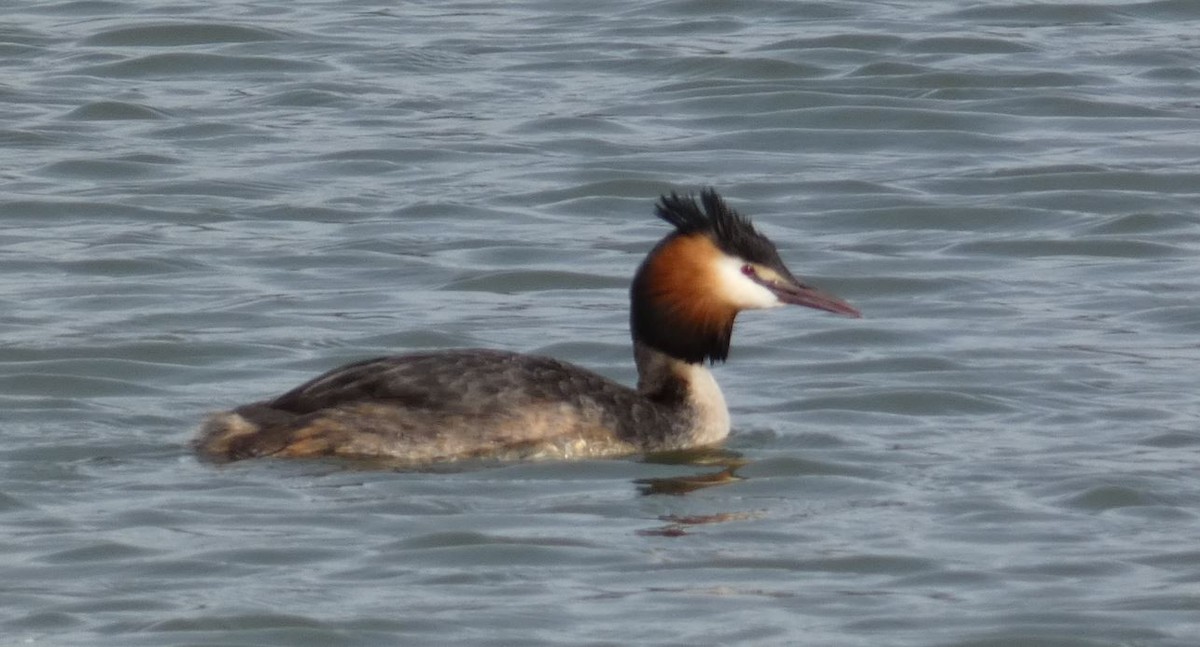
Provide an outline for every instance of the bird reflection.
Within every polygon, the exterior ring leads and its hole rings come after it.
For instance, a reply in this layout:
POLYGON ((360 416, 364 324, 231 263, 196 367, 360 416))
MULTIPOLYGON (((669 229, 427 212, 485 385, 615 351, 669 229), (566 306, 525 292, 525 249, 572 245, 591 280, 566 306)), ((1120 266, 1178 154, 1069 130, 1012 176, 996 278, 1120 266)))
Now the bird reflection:
POLYGON ((634 481, 642 495, 684 495, 697 490, 737 482, 745 480, 735 472, 748 463, 739 453, 719 448, 701 448, 689 450, 653 454, 646 457, 645 462, 670 465, 687 465, 705 468, 698 473, 675 476, 638 479, 634 481), (712 472, 713 467, 720 468, 712 472))

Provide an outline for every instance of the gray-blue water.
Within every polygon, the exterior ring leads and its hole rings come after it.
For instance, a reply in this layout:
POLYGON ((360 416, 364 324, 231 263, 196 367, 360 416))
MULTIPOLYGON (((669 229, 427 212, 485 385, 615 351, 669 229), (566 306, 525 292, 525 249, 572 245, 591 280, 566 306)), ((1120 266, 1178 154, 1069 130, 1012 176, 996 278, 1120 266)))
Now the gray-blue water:
POLYGON ((1200 636, 1200 1, 1021 3, 951 1, 366 2, 76 0, 5 8, 0 49, 0 645, 510 645, 1193 646, 1200 636), (622 460, 504 465, 420 473, 325 462, 253 461, 218 467, 198 462, 186 446, 204 412, 271 395, 347 360, 418 349, 481 346, 557 355, 629 383, 626 283, 665 226, 650 215, 659 193, 714 185, 776 240, 790 267, 862 309, 862 321, 796 310, 743 315, 729 363, 716 371, 731 405, 741 467, 622 460))

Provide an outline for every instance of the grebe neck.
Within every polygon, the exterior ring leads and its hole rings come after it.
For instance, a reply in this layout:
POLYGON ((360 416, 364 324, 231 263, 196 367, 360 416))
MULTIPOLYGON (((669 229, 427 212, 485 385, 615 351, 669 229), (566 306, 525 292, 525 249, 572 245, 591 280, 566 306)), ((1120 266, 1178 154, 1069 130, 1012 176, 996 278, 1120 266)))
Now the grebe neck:
POLYGON ((676 432, 682 434, 680 447, 714 444, 724 439, 729 433, 730 419, 725 399, 710 370, 703 363, 691 363, 671 356, 640 341, 634 340, 634 352, 638 373, 637 392, 648 399, 679 412, 679 427, 676 432))

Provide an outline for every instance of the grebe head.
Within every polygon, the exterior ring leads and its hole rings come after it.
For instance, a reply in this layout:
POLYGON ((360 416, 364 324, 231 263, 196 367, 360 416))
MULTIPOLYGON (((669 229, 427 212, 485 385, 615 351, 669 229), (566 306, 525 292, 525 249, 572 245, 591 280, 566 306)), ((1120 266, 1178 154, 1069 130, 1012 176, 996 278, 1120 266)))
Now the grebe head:
POLYGON ((772 242, 754 228, 749 219, 732 210, 712 188, 701 191, 699 203, 693 196, 663 195, 657 206, 657 215, 676 228, 649 253, 636 274, 631 291, 631 328, 634 339, 688 363, 724 361, 727 357, 735 317, 740 310, 770 308, 788 304, 804 306, 855 317, 862 316, 854 307, 797 279, 785 266, 772 242))

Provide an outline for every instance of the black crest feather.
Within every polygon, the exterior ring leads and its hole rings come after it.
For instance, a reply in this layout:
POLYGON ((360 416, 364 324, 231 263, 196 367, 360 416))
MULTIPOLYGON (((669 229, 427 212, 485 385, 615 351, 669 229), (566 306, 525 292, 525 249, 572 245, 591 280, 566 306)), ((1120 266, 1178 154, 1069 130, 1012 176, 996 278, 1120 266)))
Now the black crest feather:
POLYGON ((657 216, 674 226, 677 232, 684 235, 699 233, 709 234, 722 251, 749 261, 770 265, 781 264, 775 247, 767 238, 757 231, 749 219, 730 208, 716 190, 710 187, 700 191, 699 203, 693 195, 681 196, 674 192, 669 195, 662 195, 656 207, 657 216))

